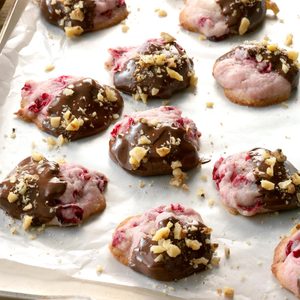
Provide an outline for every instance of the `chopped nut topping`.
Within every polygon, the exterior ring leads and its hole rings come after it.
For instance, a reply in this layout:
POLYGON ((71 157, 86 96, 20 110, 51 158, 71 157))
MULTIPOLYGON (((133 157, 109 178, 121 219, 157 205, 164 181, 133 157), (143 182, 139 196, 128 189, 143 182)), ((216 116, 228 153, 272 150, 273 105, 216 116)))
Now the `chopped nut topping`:
POLYGON ((197 266, 201 264, 206 265, 208 264, 209 260, 204 257, 203 257, 196 259, 192 259, 191 262, 194 266, 197 266))
POLYGON ((194 240, 188 239, 186 237, 185 242, 187 247, 192 249, 193 250, 199 250, 202 244, 202 242, 201 244, 198 240, 194 240))
POLYGON ((157 256, 154 260, 154 262, 159 262, 163 261, 163 255, 161 254, 157 256))
POLYGON ((74 37, 81 35, 84 31, 82 27, 80 26, 75 26, 71 27, 65 27, 64 29, 67 37, 71 38, 74 37))
POLYGON ((31 207, 33 207, 31 203, 27 204, 23 209, 23 211, 27 211, 31 209, 33 208, 31 207))
POLYGON ((243 35, 248 31, 250 24, 250 22, 248 18, 244 17, 243 17, 240 24, 239 29, 239 35, 243 35))
POLYGON ((266 8, 272 10, 275 15, 277 15, 279 12, 280 11, 279 8, 276 3, 270 0, 266 0, 266 8))
POLYGON ((159 90, 160 89, 154 88, 152 88, 151 91, 151 95, 154 96, 158 94, 159 90))
POLYGON ((105 89, 106 96, 108 101, 110 102, 114 102, 118 100, 117 96, 114 90, 113 89, 106 86, 105 89))
POLYGON ((60 126, 61 118, 62 117, 51 117, 50 120, 50 125, 54 128, 58 128, 60 126))
POLYGON ((289 33, 286 37, 285 42, 284 44, 289 47, 290 46, 293 44, 293 34, 289 33))
POLYGON ((158 245, 154 245, 150 247, 150 251, 154 253, 155 254, 159 254, 164 252, 167 250, 162 246, 158 245))
POLYGON ((175 41, 175 38, 169 34, 164 32, 160 32, 162 33, 160 35, 163 40, 168 43, 175 41))
POLYGON ((9 203, 13 203, 13 202, 17 201, 18 197, 18 195, 12 192, 9 192, 7 199, 9 203))
POLYGON ((161 157, 164 157, 169 154, 171 150, 169 149, 171 148, 166 147, 162 147, 160 148, 156 148, 156 150, 157 154, 161 157))
POLYGON ((216 266, 214 267, 219 266, 220 261, 220 257, 213 257, 211 260, 211 262, 212 266, 216 266))
POLYGON ((174 228, 174 239, 180 240, 182 237, 182 227, 179 222, 176 222, 174 228))
POLYGON ((146 155, 148 151, 148 150, 142 147, 134 147, 129 153, 130 157, 129 159, 129 163, 132 165, 133 169, 134 170, 135 170, 139 167, 142 160, 146 155))
POLYGON ((266 190, 274 190, 275 186, 275 185, 274 183, 267 180, 261 180, 261 187, 266 190))
POLYGON ((293 60, 295 63, 297 60, 299 55, 300 54, 296 51, 289 50, 288 52, 287 50, 287 55, 289 59, 293 60))
POLYGON ((281 189, 287 189, 288 187, 292 182, 292 180, 288 179, 290 180, 282 181, 284 182, 279 182, 278 185, 281 189))
POLYGON ((181 162, 177 160, 178 161, 174 161, 171 163, 171 167, 173 170, 178 168, 182 167, 182 163, 181 162))
POLYGON ((278 50, 278 45, 276 44, 269 44, 268 43, 267 48, 269 51, 274 52, 278 50))
POLYGON ((171 257, 174 257, 172 258, 176 257, 181 254, 181 251, 179 247, 175 245, 171 244, 168 248, 167 250, 167 254, 171 257))
POLYGON ((44 156, 41 154, 37 152, 33 152, 32 155, 32 159, 37 162, 38 162, 44 159, 44 156))
POLYGON ((198 82, 198 78, 195 74, 194 72, 193 72, 190 77, 190 86, 192 87, 196 87, 198 82))
POLYGON ((181 75, 177 72, 176 71, 171 69, 167 67, 166 69, 168 74, 170 78, 175 79, 179 81, 183 81, 183 79, 182 75, 181 75))
POLYGON ((138 140, 138 144, 142 145, 151 144, 151 140, 144 135, 142 135, 138 140))
POLYGON ((300 175, 297 173, 295 173, 291 176, 293 184, 298 185, 300 185, 300 175))
POLYGON ((70 17, 72 20, 76 20, 82 22, 84 19, 84 13, 80 10, 82 9, 77 8, 75 9, 70 13, 70 17))
POLYGON ((170 230, 168 227, 164 227, 162 228, 161 228, 157 230, 152 238, 153 241, 159 241, 159 240, 167 238, 169 236, 170 230))
POLYGON ((74 118, 68 125, 66 128, 67 131, 78 131, 79 129, 84 123, 83 119, 79 118, 74 118))
POLYGON ((30 227, 32 223, 33 217, 31 216, 25 215, 23 218, 23 222, 22 226, 24 230, 28 230, 30 227))

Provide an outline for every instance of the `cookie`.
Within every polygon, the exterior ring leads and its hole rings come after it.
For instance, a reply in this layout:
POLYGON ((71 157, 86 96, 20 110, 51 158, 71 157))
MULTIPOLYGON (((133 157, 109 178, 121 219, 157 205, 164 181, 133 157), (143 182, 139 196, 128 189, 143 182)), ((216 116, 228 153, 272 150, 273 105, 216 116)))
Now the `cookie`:
POLYGON ((42 14, 47 21, 63 29, 68 37, 78 36, 84 33, 98 30, 112 26, 119 23, 127 17, 128 13, 125 2, 124 0, 49 0, 40 0, 40 5, 42 14))
POLYGON ((162 34, 162 38, 149 40, 139 47, 124 48, 110 49, 111 60, 108 64, 112 71, 114 84, 117 89, 123 92, 131 95, 137 100, 141 100, 144 102, 151 98, 169 98, 175 93, 197 83, 193 68, 193 62, 187 55, 184 49, 176 43, 174 38, 167 34, 162 34))
POLYGON ((202 271, 210 267, 213 254, 218 244, 211 243, 210 237, 211 229, 204 225, 202 218, 194 209, 186 208, 179 204, 172 204, 168 206, 160 206, 150 210, 141 215, 130 217, 123 221, 117 228, 114 233, 110 247, 112 253, 117 260, 136 271, 152 278, 163 281, 171 281, 180 279, 202 271))
POLYGON ((186 171, 196 167, 201 162, 198 155, 200 134, 194 122, 187 118, 183 118, 181 111, 177 108, 169 106, 165 106, 131 114, 127 116, 113 128, 109 144, 110 148, 110 157, 123 168, 131 173, 144 176, 171 174, 180 170, 186 171))
POLYGON ((27 81, 22 89, 21 109, 15 114, 20 118, 26 121, 33 122, 42 130, 54 136, 63 136, 69 140, 75 140, 94 135, 106 129, 115 119, 119 118, 123 108, 123 100, 118 91, 106 85, 102 86, 94 80, 90 78, 81 78, 70 76, 62 76, 41 82, 27 81))
POLYGON ((21 219, 28 224, 25 226, 39 226, 44 224, 66 226, 80 224, 92 215, 105 209, 106 203, 103 194, 107 184, 107 178, 101 173, 94 171, 90 171, 80 165, 65 163, 59 164, 53 161, 49 161, 40 154, 34 153, 32 156, 25 159, 19 163, 16 167, 0 184, 0 207, 10 216, 17 219, 21 219))
POLYGON ((238 213, 245 216, 252 216, 261 213, 284 210, 294 209, 299 207, 300 203, 298 197, 300 190, 300 176, 297 170, 286 158, 281 150, 272 151, 261 148, 256 148, 250 151, 247 151, 232 155, 226 158, 220 158, 215 164, 213 172, 213 179, 219 192, 222 202, 229 211, 235 214, 238 213))
POLYGON ((300 299, 300 268, 299 264, 300 260, 300 224, 297 224, 291 231, 290 235, 282 239, 276 248, 274 254, 273 262, 272 267, 272 271, 275 276, 283 287, 289 290, 293 293, 300 299))
POLYGON ((278 13, 278 8, 273 2, 270 6, 270 1, 260 0, 248 0, 244 1, 236 0, 185 0, 185 6, 180 14, 180 23, 182 27, 190 31, 202 33, 208 40, 217 41, 224 39, 229 36, 238 34, 242 35, 247 32, 255 30, 258 26, 262 24, 265 18, 267 7, 274 8, 275 6, 275 13, 278 13))
POLYGON ((270 105, 285 101, 289 98, 293 89, 297 87, 299 79, 299 71, 297 59, 298 54, 294 51, 288 51, 280 49, 277 46, 265 43, 250 43, 239 46, 217 59, 213 69, 213 75, 218 83, 224 90, 225 96, 231 101, 238 104, 257 107, 270 105))

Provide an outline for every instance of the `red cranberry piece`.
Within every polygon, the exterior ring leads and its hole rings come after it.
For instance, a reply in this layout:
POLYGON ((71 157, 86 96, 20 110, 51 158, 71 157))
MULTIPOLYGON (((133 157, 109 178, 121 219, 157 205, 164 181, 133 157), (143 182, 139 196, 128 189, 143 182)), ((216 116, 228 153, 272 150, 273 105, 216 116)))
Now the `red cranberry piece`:
POLYGON ((293 255, 295 258, 299 258, 300 256, 300 249, 296 250, 293 251, 293 255))
POLYGON ((120 231, 118 231, 114 234, 112 244, 113 248, 114 247, 118 245, 123 241, 125 240, 125 236, 124 232, 120 231))
POLYGON ((41 99, 39 98, 36 99, 32 105, 28 107, 29 110, 35 113, 39 113, 44 107, 48 105, 51 100, 48 93, 44 93, 41 95, 41 99))
POLYGON ((56 215, 61 224, 78 224, 82 220, 83 214, 83 209, 78 206, 73 204, 68 204, 70 205, 66 205, 58 207, 56 211, 56 215))
POLYGON ((106 177, 102 176, 100 177, 96 177, 97 181, 97 185, 101 193, 103 192, 107 184, 107 180, 106 177))
POLYGON ((217 172, 218 170, 218 169, 224 160, 225 159, 221 157, 215 164, 213 170, 213 180, 215 181, 217 188, 218 189, 219 189, 219 185, 223 178, 224 178, 225 174, 222 174, 222 175, 217 172))
POLYGON ((179 204, 171 204, 171 209, 176 212, 176 211, 179 212, 184 212, 184 207, 179 204))
POLYGON ((71 76, 62 75, 64 76, 61 76, 55 79, 55 81, 61 83, 61 84, 66 85, 67 83, 66 84, 66 79, 67 79, 71 76))
POLYGON ((119 130, 121 126, 121 124, 117 124, 113 129, 110 134, 111 134, 112 137, 115 138, 117 137, 119 130))
POLYGON ((245 161, 251 160, 251 157, 249 153, 247 153, 245 159, 245 161))
POLYGON ((272 70, 272 65, 269 61, 268 63, 266 62, 261 62, 263 63, 259 63, 257 66, 258 71, 263 74, 266 73, 270 73, 272 70))
POLYGON ((293 243, 293 241, 290 240, 287 245, 286 247, 286 251, 285 252, 287 257, 291 252, 291 250, 293 243))
POLYGON ((198 25, 201 27, 205 26, 205 23, 209 20, 211 19, 207 17, 202 17, 198 19, 198 25))
POLYGON ((184 122, 183 118, 179 118, 181 119, 177 119, 176 121, 179 125, 183 127, 184 126, 184 122))
POLYGON ((22 89, 24 91, 30 91, 32 87, 31 86, 29 83, 25 83, 22 89))

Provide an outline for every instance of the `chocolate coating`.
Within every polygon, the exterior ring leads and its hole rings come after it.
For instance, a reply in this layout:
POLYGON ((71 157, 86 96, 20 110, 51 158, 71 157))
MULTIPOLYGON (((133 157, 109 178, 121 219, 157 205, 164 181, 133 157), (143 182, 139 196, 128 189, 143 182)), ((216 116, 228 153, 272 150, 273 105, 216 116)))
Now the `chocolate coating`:
POLYGON ((53 135, 58 136, 61 134, 70 140, 74 140, 93 135, 106 129, 114 120, 115 116, 119 116, 121 114, 123 107, 123 100, 118 91, 110 87, 99 85, 95 80, 89 79, 83 79, 76 82, 71 85, 73 93, 72 95, 66 95, 63 90, 49 106, 47 110, 49 117, 43 122, 42 126, 44 130, 53 135), (75 118, 83 120, 83 123, 78 130, 68 130, 68 122, 71 122, 75 118), (61 117, 61 122, 59 127, 54 128, 51 124, 51 117, 61 117), (64 114, 69 110, 71 114, 69 119, 65 120, 64 114))
POLYGON ((34 161, 30 156, 19 163, 18 165, 0 185, 0 207, 9 215, 14 218, 20 219, 25 215, 33 216, 32 225, 39 225, 44 224, 52 220, 56 214, 54 207, 57 205, 56 201, 66 190, 67 183, 63 180, 60 177, 59 165, 54 162, 50 162, 45 159, 39 162, 34 161), (18 196, 17 200, 10 203, 8 200, 8 196, 11 191, 18 196), (33 208, 27 209, 29 204, 33 208))
POLYGON ((247 51, 247 55, 244 59, 262 63, 263 61, 264 64, 261 69, 257 69, 262 73, 268 73, 272 71, 277 73, 288 81, 289 81, 292 87, 293 88, 297 87, 299 79, 299 71, 298 67, 294 61, 288 57, 286 50, 277 49, 276 51, 271 51, 267 49, 267 45, 259 44, 250 44, 244 46, 242 45, 235 48, 217 59, 217 62, 234 56, 237 49, 242 49, 247 51), (283 62, 287 66, 288 70, 287 72, 283 72, 283 62), (256 60, 259 59, 260 61, 256 60))
POLYGON ((145 43, 135 56, 127 61, 122 69, 114 74, 114 83, 115 87, 125 93, 133 95, 138 98, 146 97, 147 98, 169 98, 176 92, 184 89, 190 86, 191 79, 194 75, 193 67, 193 63, 191 59, 187 57, 185 50, 180 47, 175 41, 169 42, 161 40, 152 40, 145 43), (171 78, 167 71, 167 67, 173 70, 182 76, 182 80, 171 78))
POLYGON ((86 1, 78 0, 64 1, 58 0, 54 1, 50 0, 41 0, 41 9, 42 13, 46 20, 47 20, 52 24, 56 25, 62 28, 79 26, 85 31, 92 31, 94 28, 94 23, 95 9, 96 5, 93 0, 84 0, 86 1), (78 20, 72 19, 70 14, 76 7, 80 7, 79 2, 83 4, 81 10, 83 14, 84 18, 83 20, 78 20))
POLYGON ((172 174, 171 162, 176 161, 180 161, 182 165, 182 170, 185 171, 196 167, 200 162, 196 146, 189 141, 186 137, 186 133, 185 129, 180 127, 178 128, 164 125, 157 127, 150 126, 144 123, 136 122, 131 125, 127 133, 124 135, 119 134, 109 142, 111 158, 123 168, 128 171, 135 174, 145 176, 172 174), (146 160, 142 161, 139 167, 135 171, 129 161, 130 156, 129 152, 138 145, 138 141, 141 136, 147 136, 152 143, 145 145, 148 150, 146 160), (170 147, 170 153, 162 158, 155 150, 163 145, 170 147), (170 143, 171 137, 174 142, 175 139, 175 143, 170 143))
MULTIPOLYGON (((174 239, 174 233, 171 229, 168 239, 170 239, 172 244, 177 246, 182 251, 177 257, 171 257, 165 252, 161 253, 162 259, 158 261, 154 260, 159 256, 150 251, 151 246, 158 245, 158 242, 152 241, 151 237, 146 237, 141 239, 137 247, 133 249, 132 257, 128 265, 136 271, 144 274, 149 277, 159 280, 166 281, 170 281, 177 280, 207 269, 207 264, 194 264, 193 259, 205 258, 208 262, 212 259, 213 252, 211 244, 206 241, 210 239, 210 232, 204 224, 198 222, 194 225, 193 232, 187 224, 180 224, 185 231, 184 236, 180 239, 174 239), (201 243, 201 247, 197 250, 193 250, 186 245, 185 238, 192 240, 196 240, 201 243)), ((174 225, 179 221, 175 218, 171 217, 160 222, 158 228, 166 227, 169 221, 174 225)))
MULTIPOLYGON (((266 13, 266 5, 265 0, 251 0, 247 1, 227 0, 216 0, 219 5, 220 5, 221 9, 221 13, 225 16, 226 20, 229 30, 229 34, 238 34, 241 21, 244 17, 248 19, 251 22, 247 31, 253 30, 257 27, 264 21, 266 13)), ((216 38, 219 40, 225 38, 226 36, 216 38)))
POLYGON ((282 189, 277 185, 280 183, 291 179, 291 176, 296 173, 298 174, 297 170, 282 154, 281 150, 277 150, 277 152, 281 157, 280 161, 277 159, 275 164, 273 168, 274 176, 269 176, 266 172, 268 167, 270 167, 265 161, 262 156, 262 152, 265 151, 268 153, 273 154, 271 151, 264 149, 260 148, 256 148, 249 153, 253 162, 256 164, 257 168, 254 172, 256 178, 259 191, 262 196, 260 198, 261 205, 266 209, 272 211, 287 210, 296 208, 300 206, 300 204, 297 195, 300 191, 300 185, 293 185, 293 187, 289 193, 287 189, 282 189), (264 179, 272 182, 276 185, 274 190, 267 190, 261 187, 261 180, 264 179))

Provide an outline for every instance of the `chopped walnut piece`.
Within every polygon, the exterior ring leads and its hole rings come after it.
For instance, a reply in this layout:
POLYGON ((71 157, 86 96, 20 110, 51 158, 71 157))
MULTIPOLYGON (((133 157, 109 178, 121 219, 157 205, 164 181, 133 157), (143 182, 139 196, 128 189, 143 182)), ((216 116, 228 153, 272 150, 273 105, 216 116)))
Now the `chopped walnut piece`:
POLYGON ((152 88, 151 91, 151 95, 154 96, 158 94, 159 90, 160 89, 154 88, 152 88))
POLYGON ((248 18, 244 17, 243 17, 240 24, 239 29, 239 35, 243 35, 248 31, 250 24, 250 22, 248 18))
POLYGON ((287 189, 288 187, 292 182, 292 180, 288 179, 290 180, 288 180, 281 182, 278 183, 279 188, 283 189, 287 189))
POLYGON ((174 239, 180 240, 182 237, 182 227, 179 222, 176 222, 175 224, 173 234, 174 232, 174 239))
POLYGON ((62 117, 51 117, 50 120, 50 125, 54 128, 58 128, 60 126, 61 118, 62 117))
POLYGON ((67 131, 78 131, 79 129, 84 123, 83 119, 79 118, 74 118, 68 125, 66 128, 67 131))
POLYGON ((220 257, 213 257, 211 260, 211 262, 212 266, 216 267, 219 266, 220 261, 220 257))
POLYGON ((269 44, 268 43, 267 48, 269 51, 274 52, 278 50, 278 45, 276 44, 269 44))
POLYGON ((70 14, 70 18, 73 20, 76 20, 81 22, 83 21, 85 17, 84 18, 84 14, 80 8, 78 8, 74 9, 70 14))
POLYGON ((276 17, 279 12, 280 11, 279 8, 276 3, 270 0, 266 0, 266 8, 272 10, 275 15, 276 15, 276 17))
POLYGON ((192 265, 197 266, 201 264, 206 265, 208 264, 209 260, 204 257, 199 258, 195 259, 195 258, 191 260, 192 265))
POLYGON ((33 152, 32 155, 31 154, 33 160, 37 162, 38 162, 44 159, 44 156, 41 154, 37 152, 33 152))
POLYGON ((162 246, 158 245, 154 245, 150 247, 150 251, 154 253, 155 254, 159 254, 164 252, 167 250, 162 246))
POLYGON ((163 256, 164 255, 160 254, 154 259, 154 262, 159 262, 163 261, 163 256))
POLYGON ((142 145, 151 144, 151 141, 147 136, 143 135, 138 139, 138 144, 142 145))
POLYGON ((291 176, 293 184, 298 185, 300 185, 300 175, 297 173, 295 173, 291 176))
POLYGON ((17 201, 18 197, 18 195, 12 192, 9 192, 7 199, 9 203, 15 203, 13 202, 17 201))
POLYGON ((287 55, 289 59, 293 60, 295 63, 297 60, 299 55, 300 54, 296 51, 289 50, 288 52, 287 50, 287 55))
POLYGON ((188 248, 192 248, 190 249, 197 251, 195 250, 199 250, 202 244, 202 242, 201 244, 198 240, 194 240, 188 239, 186 237, 185 242, 185 243, 188 248))
POLYGON ((179 247, 175 245, 172 244, 171 243, 167 249, 167 253, 169 256, 174 258, 175 257, 176 257, 181 254, 181 251, 179 247))
POLYGON ((190 86, 192 87, 196 87, 198 82, 198 78, 195 74, 194 72, 193 72, 190 77, 190 86))
POLYGON ((142 160, 146 155, 148 151, 148 150, 142 147, 138 147, 138 146, 134 148, 129 152, 130 158, 129 157, 129 162, 132 166, 134 171, 135 170, 140 166, 140 163, 142 160))
POLYGON ((106 86, 105 89, 106 96, 108 101, 110 102, 114 102, 118 100, 117 96, 114 90, 113 89, 106 86))
POLYGON ((233 298, 234 296, 234 289, 230 287, 224 287, 223 290, 224 296, 228 298, 233 298))
POLYGON ((169 149, 171 148, 166 147, 162 147, 160 148, 156 148, 156 150, 157 154, 161 157, 164 157, 169 154, 171 150, 169 149))
POLYGON ((168 227, 163 227, 157 230, 152 238, 153 241, 159 241, 159 240, 167 238, 169 236, 170 230, 168 227))
POLYGON ((176 71, 171 69, 167 67, 166 69, 168 74, 170 78, 175 79, 179 81, 183 81, 183 79, 182 75, 181 75, 177 72, 176 71))
POLYGON ((289 47, 290 46, 293 44, 293 34, 289 33, 286 37, 285 42, 284 44, 289 47))
POLYGON ((261 187, 266 190, 274 190, 275 186, 275 185, 274 183, 267 180, 261 180, 261 187))
POLYGON ((80 26, 75 26, 71 27, 65 27, 64 29, 67 37, 72 38, 78 36, 80 36, 84 31, 82 27, 80 26))
POLYGON ((24 230, 28 230, 30 227, 32 223, 33 217, 31 216, 25 215, 23 218, 23 222, 22 226, 24 230))
POLYGON ((161 35, 161 37, 164 41, 169 43, 170 42, 176 41, 175 40, 175 38, 169 34, 164 32, 161 32, 160 37, 161 35))
POLYGON ((171 167, 173 170, 178 168, 182 167, 182 163, 181 162, 177 160, 178 161, 174 161, 171 163, 171 167))
POLYGON ((33 207, 31 203, 27 204, 23 209, 23 211, 27 211, 31 209, 33 208, 31 207, 33 207))

